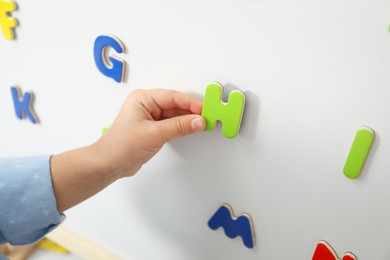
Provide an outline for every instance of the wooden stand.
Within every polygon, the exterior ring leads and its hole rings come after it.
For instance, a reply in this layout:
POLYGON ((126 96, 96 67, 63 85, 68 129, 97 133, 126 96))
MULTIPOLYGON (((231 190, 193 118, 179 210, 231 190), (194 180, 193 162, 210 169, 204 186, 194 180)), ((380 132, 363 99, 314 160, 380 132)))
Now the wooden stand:
POLYGON ((5 255, 11 260, 25 260, 34 252, 37 247, 37 243, 33 244, 24 246, 11 246, 7 244, 1 245, 0 246, 0 253, 4 254, 5 255))
POLYGON ((122 259, 111 252, 96 244, 81 236, 75 232, 63 225, 62 225, 55 230, 47 235, 46 238, 52 241, 57 243, 67 249, 72 253, 82 259, 107 260, 105 259, 116 260, 122 259))
MULTIPOLYGON (((117 260, 122 259, 111 252, 81 236, 75 232, 64 226, 60 226, 55 230, 47 235, 46 238, 60 245, 68 250, 75 255, 83 259, 105 260, 108 259, 113 260, 117 260)), ((4 254, 11 260, 26 260, 34 251, 38 247, 38 243, 29 245, 13 247, 7 244, 0 245, 0 253, 4 254)))
POLYGON ((7 254, 9 251, 8 245, 6 244, 2 244, 4 245, 0 245, 0 253, 5 254, 7 254))

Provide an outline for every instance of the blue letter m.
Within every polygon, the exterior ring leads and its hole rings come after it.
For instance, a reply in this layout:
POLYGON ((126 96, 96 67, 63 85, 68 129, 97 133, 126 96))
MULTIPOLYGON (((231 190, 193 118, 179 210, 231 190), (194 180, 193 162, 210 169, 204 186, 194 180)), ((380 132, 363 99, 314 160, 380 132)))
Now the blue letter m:
POLYGON ((243 240, 244 245, 249 248, 253 248, 255 244, 255 237, 253 225, 251 217, 248 213, 241 214, 238 218, 234 216, 233 209, 227 204, 223 204, 217 211, 208 222, 209 227, 214 230, 218 229, 219 227, 223 227, 226 235, 230 238, 234 238, 237 236, 241 236, 243 240))

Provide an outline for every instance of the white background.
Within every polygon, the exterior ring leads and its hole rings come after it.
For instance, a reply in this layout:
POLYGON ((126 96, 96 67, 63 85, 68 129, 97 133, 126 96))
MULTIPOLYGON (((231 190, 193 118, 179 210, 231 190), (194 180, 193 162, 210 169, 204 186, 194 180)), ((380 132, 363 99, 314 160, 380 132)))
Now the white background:
POLYGON ((110 125, 127 93, 136 88, 173 88, 202 98, 208 82, 219 81, 229 89, 238 88, 246 93, 247 104, 239 136, 233 140, 225 139, 219 129, 172 141, 134 177, 119 181, 98 195, 68 212, 66 224, 76 231, 127 259, 311 259, 318 240, 324 239, 332 245, 340 256, 350 250, 360 259, 381 260, 390 258, 390 177, 389 173, 390 135, 389 111, 390 63, 390 2, 386 0, 204 0, 128 1, 122 0, 100 1, 19 1, 18 11, 12 14, 21 22, 16 31, 17 39, 9 42, 0 36, 0 148, 0 156, 56 153, 89 144, 99 138, 102 128, 110 125), (118 36, 127 47, 127 53, 119 56, 128 62, 128 82, 119 84, 99 72, 93 60, 93 44, 96 37, 108 33, 118 36), (228 239, 222 229, 211 231, 206 223, 222 203, 230 203, 236 214, 247 211, 253 217, 257 243, 254 249, 246 249, 240 238, 228 239), (375 130, 376 139, 360 179, 352 181, 343 175, 342 169, 357 129, 364 124, 375 130), (32 90, 36 96, 34 108, 42 123, 38 125, 16 119, 10 91, 11 86, 19 86, 24 92, 32 90))

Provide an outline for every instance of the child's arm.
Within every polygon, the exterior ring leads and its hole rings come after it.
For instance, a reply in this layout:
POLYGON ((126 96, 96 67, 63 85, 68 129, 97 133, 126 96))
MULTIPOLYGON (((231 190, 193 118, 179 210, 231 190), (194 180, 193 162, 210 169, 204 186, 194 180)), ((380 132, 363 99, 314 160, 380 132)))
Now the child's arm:
POLYGON ((62 212, 92 196, 120 178, 133 175, 150 159, 161 149, 164 144, 172 139, 204 130, 206 121, 200 116, 203 102, 188 95, 173 90, 135 90, 127 98, 113 123, 107 132, 94 144, 53 156, 51 160, 51 168, 52 180, 57 203, 58 212, 62 212))

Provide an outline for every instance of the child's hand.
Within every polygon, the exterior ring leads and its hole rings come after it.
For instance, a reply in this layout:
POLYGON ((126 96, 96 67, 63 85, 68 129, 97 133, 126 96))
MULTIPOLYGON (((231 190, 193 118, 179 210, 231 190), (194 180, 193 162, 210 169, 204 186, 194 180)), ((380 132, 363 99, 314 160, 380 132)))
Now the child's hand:
POLYGON ((58 211, 63 212, 97 193, 113 182, 120 178, 133 175, 150 159, 160 150, 165 143, 174 138, 202 131, 205 127, 205 121, 201 115, 202 102, 186 94, 170 90, 135 90, 128 96, 111 127, 97 142, 91 145, 52 156, 51 161, 51 173, 58 211))
POLYGON ((112 125, 103 137, 99 139, 96 144, 103 155, 102 160, 120 177, 134 175, 139 168, 156 154, 162 147, 167 142, 172 139, 204 130, 205 126, 205 121, 200 115, 202 108, 202 102, 188 95, 176 91, 170 90, 157 89, 155 90, 135 90, 128 96, 112 125))

